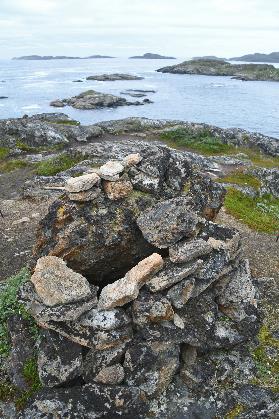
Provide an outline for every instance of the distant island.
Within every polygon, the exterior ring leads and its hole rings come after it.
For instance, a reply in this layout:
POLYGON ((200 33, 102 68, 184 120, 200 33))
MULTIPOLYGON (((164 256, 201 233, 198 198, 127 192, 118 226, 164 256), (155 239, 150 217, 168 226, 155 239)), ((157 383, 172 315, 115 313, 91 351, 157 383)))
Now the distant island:
POLYGON ((279 69, 277 69, 273 66, 269 64, 231 64, 225 61, 213 60, 190 60, 176 65, 164 67, 157 70, 159 72, 165 73, 182 74, 202 75, 219 76, 228 76, 245 81, 279 81, 279 69))
POLYGON ((279 63, 279 52, 273 52, 269 54, 258 53, 243 55, 244 56, 230 58, 230 60, 235 61, 255 62, 262 62, 275 63, 279 63))
POLYGON ((68 56, 46 56, 34 55, 30 55, 28 56, 24 56, 11 58, 14 60, 52 60, 75 59, 90 59, 109 58, 114 58, 116 57, 101 55, 94 55, 86 57, 68 56))
POLYGON ((221 58, 216 56, 212 56, 208 55, 210 56, 202 56, 194 57, 191 59, 196 60, 202 60, 206 61, 210 60, 223 61, 227 61, 227 59, 225 58, 221 58))
POLYGON ((158 54, 150 53, 146 53, 141 56, 133 56, 128 58, 133 59, 176 59, 175 57, 167 56, 163 56, 158 54))

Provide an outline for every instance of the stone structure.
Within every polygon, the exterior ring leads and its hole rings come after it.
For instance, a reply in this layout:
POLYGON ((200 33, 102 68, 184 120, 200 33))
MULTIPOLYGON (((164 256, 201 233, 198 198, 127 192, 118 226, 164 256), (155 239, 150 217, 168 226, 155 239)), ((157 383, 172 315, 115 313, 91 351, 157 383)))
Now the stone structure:
POLYGON ((41 328, 38 362, 39 375, 44 388, 38 393, 21 414, 20 418, 88 417, 123 418, 170 417, 160 412, 159 401, 178 379, 190 392, 199 384, 199 375, 206 374, 208 366, 197 361, 198 357, 221 349, 228 350, 246 341, 258 331, 256 290, 250 274, 248 261, 242 259, 240 238, 237 231, 214 224, 214 218, 222 204, 225 190, 205 177, 197 176, 187 161, 159 159, 133 154, 120 161, 110 161, 91 174, 68 180, 64 198, 54 203, 47 216, 42 222, 35 254, 38 259, 32 278, 22 286, 20 298, 41 328), (73 195, 87 193, 86 198, 77 200, 73 195), (185 189, 187 181, 191 186, 185 189))

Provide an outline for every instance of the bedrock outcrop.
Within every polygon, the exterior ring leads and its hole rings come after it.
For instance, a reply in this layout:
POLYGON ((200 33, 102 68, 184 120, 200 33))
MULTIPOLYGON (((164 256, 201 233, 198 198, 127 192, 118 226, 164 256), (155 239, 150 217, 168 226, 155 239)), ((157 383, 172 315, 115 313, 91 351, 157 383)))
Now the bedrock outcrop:
MULTIPOLYGON (((138 418, 205 417, 224 416, 231 408, 229 391, 224 398, 223 392, 208 383, 218 371, 215 357, 222 353, 223 361, 255 336, 259 328, 257 305, 258 291, 247 260, 243 260, 241 242, 238 231, 217 224, 213 221, 223 203, 224 189, 206 176, 196 173, 190 162, 168 152, 164 148, 154 147, 152 152, 134 153, 108 162, 93 170, 94 182, 78 177, 68 180, 64 197, 54 202, 40 227, 34 255, 36 263, 31 277, 20 289, 20 300, 31 313, 41 332, 38 356, 38 371, 43 388, 32 398, 18 418, 70 417, 138 418), (85 192, 100 191, 97 197, 93 192, 91 200, 76 201, 74 195, 80 193, 79 187, 85 192), (129 182, 130 187, 125 194, 119 193, 111 186, 129 182)), ((247 356, 245 373, 249 370, 252 359, 247 356)), ((241 395, 231 400, 240 403, 241 395)))
POLYGON ((77 109, 82 109, 87 110, 101 108, 108 108, 129 105, 142 105, 145 103, 151 102, 147 99, 144 99, 141 103, 140 101, 130 102, 125 99, 125 98, 110 94, 103 93, 92 90, 88 90, 83 92, 76 96, 70 98, 62 99, 55 100, 50 103, 50 106, 61 108, 67 106, 67 105, 77 109))

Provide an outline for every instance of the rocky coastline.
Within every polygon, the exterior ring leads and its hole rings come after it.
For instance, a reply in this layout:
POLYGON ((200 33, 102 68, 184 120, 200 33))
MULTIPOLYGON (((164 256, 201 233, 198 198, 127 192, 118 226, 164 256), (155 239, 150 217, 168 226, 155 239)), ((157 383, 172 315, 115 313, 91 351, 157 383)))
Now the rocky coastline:
POLYGON ((177 65, 164 67, 157 70, 159 72, 177 74, 188 74, 216 76, 229 76, 233 78, 245 81, 279 81, 279 69, 278 69, 271 65, 265 64, 231 64, 225 61, 217 60, 206 60, 203 59, 199 60, 194 60, 186 61, 177 65))
MULTIPOLYGON (((237 168, 258 178, 256 192, 258 196, 269 194, 279 199, 279 169, 256 166, 244 153, 244 149, 259 153, 267 159, 279 158, 279 143, 276 139, 238 129, 223 129, 204 124, 132 118, 83 126, 62 112, 0 121, 0 150, 2 154, 0 176, 2 224, 11 216, 2 205, 8 200, 14 206, 25 203, 30 215, 17 223, 9 222, 3 231, 7 238, 1 249, 6 265, 0 268, 3 279, 15 273, 13 247, 9 234, 20 234, 22 250, 34 251, 22 256, 22 264, 29 267, 14 278, 0 284, 0 302, 6 310, 0 313, 0 330, 6 346, 0 346, 0 389, 6 398, 0 397, 0 413, 5 418, 29 419, 63 417, 143 418, 168 419, 173 417, 232 418, 276 417, 279 406, 276 390, 278 339, 277 279, 256 277, 251 270, 244 249, 242 236, 236 229, 218 222, 228 186, 221 178, 237 168), (234 154, 203 155, 188 149, 176 149, 163 141, 182 133, 197 139, 210 135, 211 140, 234 149, 234 154), (8 182, 24 175, 20 170, 27 170, 27 179, 22 179, 16 196, 11 195, 8 182), (3 167, 12 161, 26 162, 25 168, 5 173, 3 167), (32 221, 31 208, 40 208, 44 210, 32 221), (26 240, 32 232, 31 224, 37 227, 36 237, 26 240)), ((246 185, 245 197, 251 192, 246 185)))

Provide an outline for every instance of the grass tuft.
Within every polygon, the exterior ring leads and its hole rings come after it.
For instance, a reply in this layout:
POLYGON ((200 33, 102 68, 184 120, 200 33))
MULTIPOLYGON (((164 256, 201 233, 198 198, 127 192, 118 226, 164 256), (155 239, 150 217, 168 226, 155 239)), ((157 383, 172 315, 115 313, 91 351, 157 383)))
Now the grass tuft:
POLYGON ((261 197, 252 198, 233 188, 230 188, 225 198, 224 205, 228 213, 241 220, 251 228, 258 231, 272 234, 279 230, 279 199, 273 198, 272 196, 268 195, 261 197))
POLYGON ((70 168, 76 164, 84 160, 84 156, 79 154, 78 154, 74 156, 70 156, 66 154, 62 154, 60 155, 41 162, 37 164, 37 166, 35 170, 36 174, 42 176, 52 176, 58 173, 66 170, 70 168))
POLYGON ((5 147, 0 147, 0 161, 5 159, 9 154, 9 148, 5 147))
POLYGON ((178 129, 171 130, 160 135, 161 140, 165 141, 170 147, 179 148, 184 148, 192 150, 200 153, 206 155, 219 155, 232 153, 237 147, 223 143, 216 138, 212 136, 209 131, 205 129, 195 133, 185 128, 176 128, 178 129))
POLYGON ((242 186, 248 186, 258 190, 261 186, 261 183, 259 179, 253 175, 248 173, 243 173, 243 172, 239 170, 234 172, 233 172, 226 176, 218 179, 217 181, 223 183, 231 183, 236 184, 242 186))
POLYGON ((20 169, 33 166, 32 165, 32 164, 28 162, 23 160, 16 159, 14 160, 8 160, 0 162, 0 173, 8 173, 18 169, 20 169))

